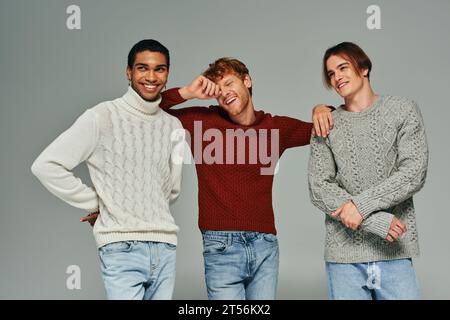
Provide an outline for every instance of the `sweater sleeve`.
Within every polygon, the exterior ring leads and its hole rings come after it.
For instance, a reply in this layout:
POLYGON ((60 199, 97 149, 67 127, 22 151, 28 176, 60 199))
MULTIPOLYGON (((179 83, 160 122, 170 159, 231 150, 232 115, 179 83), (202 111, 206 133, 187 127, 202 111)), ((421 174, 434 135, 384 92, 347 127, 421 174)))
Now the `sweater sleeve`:
POLYGON ((186 101, 179 93, 179 89, 177 86, 176 88, 172 88, 165 91, 161 93, 162 100, 161 100, 160 104, 160 108, 167 112, 170 108, 174 106, 182 103, 186 101))
POLYGON ((309 144, 313 127, 312 123, 302 121, 302 120, 284 116, 274 116, 275 120, 280 131, 280 144, 284 150, 288 148, 296 147, 305 145, 309 144))
POLYGON ((162 93, 162 100, 159 107, 169 114, 179 119, 185 129, 189 131, 192 136, 194 127, 194 121, 207 121, 211 113, 210 108, 201 106, 197 106, 174 109, 172 107, 182 103, 187 100, 183 99, 179 93, 179 88, 173 88, 168 90, 167 90, 162 93))
POLYGON ((423 120, 419 108, 415 103, 411 103, 408 109, 408 114, 399 131, 397 138, 398 155, 397 164, 397 168, 391 176, 379 184, 363 191, 363 192, 351 198, 365 219, 374 211, 385 210, 400 203, 409 198, 421 189, 424 184, 426 176, 428 161, 428 150, 423 120))
POLYGON ((311 138, 310 149, 310 155, 308 169, 308 178, 310 197, 313 204, 322 211, 328 215, 335 211, 340 206, 351 199, 351 195, 336 182, 336 170, 334 158, 331 150, 327 142, 329 138, 324 138, 316 136, 311 138))
MULTIPOLYGON (((351 195, 336 182, 336 169, 333 154, 327 143, 328 140, 321 137, 312 137, 311 140, 308 177, 310 197, 313 204, 327 215, 331 215, 336 209, 351 199, 351 195)), ((362 222, 360 228, 364 231, 376 234, 385 240, 393 218, 392 213, 384 212, 378 212, 362 222)))
POLYGON ((95 147, 98 135, 94 112, 88 110, 80 116, 72 126, 53 141, 38 157, 34 162, 31 168, 33 173, 50 192, 64 201, 73 206, 91 212, 97 211, 99 206, 97 193, 93 188, 86 185, 70 171, 77 166, 77 165, 89 158, 95 147))
POLYGON ((170 193, 169 202, 174 203, 179 196, 181 189, 182 173, 184 152, 185 150, 185 130, 181 127, 175 130, 171 134, 172 149, 170 161, 170 170, 172 186, 171 195, 170 193))

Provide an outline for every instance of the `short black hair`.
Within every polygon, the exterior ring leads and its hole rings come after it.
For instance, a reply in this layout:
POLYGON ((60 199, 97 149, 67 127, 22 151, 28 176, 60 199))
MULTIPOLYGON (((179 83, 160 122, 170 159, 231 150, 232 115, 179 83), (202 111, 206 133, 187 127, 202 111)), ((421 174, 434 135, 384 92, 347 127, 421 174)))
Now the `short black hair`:
POLYGON ((146 39, 140 41, 133 46, 130 51, 128 55, 128 68, 132 69, 134 63, 136 58, 136 54, 144 51, 157 52, 158 52, 164 55, 166 59, 167 66, 169 69, 170 65, 170 59, 169 50, 163 45, 159 42, 155 40, 151 39, 146 39))

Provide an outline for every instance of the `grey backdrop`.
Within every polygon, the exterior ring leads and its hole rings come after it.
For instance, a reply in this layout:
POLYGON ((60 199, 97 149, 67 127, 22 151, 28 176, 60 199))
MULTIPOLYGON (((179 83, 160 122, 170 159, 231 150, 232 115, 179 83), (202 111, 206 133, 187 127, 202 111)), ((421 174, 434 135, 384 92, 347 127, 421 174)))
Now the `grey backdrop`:
MULTIPOLYGON (((320 102, 337 104, 341 101, 333 92, 325 90, 321 82, 321 58, 326 48, 342 41, 354 41, 364 48, 373 61, 372 84, 377 93, 408 96, 419 103, 425 120, 431 154, 427 184, 415 198, 422 255, 415 263, 425 299, 450 299, 449 209, 448 124, 450 117, 447 94, 450 75, 450 1, 380 1, 324 1, 259 1, 255 0, 129 1, 46 1, 0 0, 0 72, 1 76, 0 177, 0 299, 101 299, 105 297, 95 245, 90 226, 77 222, 83 213, 49 194, 30 172, 32 162, 42 150, 86 109, 100 102, 121 96, 127 88, 125 73, 126 57, 132 45, 143 38, 157 38, 171 50, 172 62, 169 86, 180 86, 187 83, 218 57, 235 56, 247 64, 253 77, 255 106, 268 112, 309 120, 312 106, 320 102), (66 267, 77 264, 81 269, 81 290, 66 289, 66 267), (380 5, 382 30, 368 30, 366 8, 372 4, 380 5), (71 3, 81 7, 81 30, 68 30, 66 9, 71 3)), ((283 299, 326 299, 326 283, 323 259, 324 221, 322 213, 310 204, 306 176, 309 147, 290 149, 284 154, 273 188, 276 219, 281 251, 278 298, 283 299)), ((197 225, 197 182, 194 165, 185 165, 182 195, 172 210, 180 228, 175 299, 206 299, 200 234, 197 225)), ((88 180, 85 167, 81 165, 75 172, 88 180)))

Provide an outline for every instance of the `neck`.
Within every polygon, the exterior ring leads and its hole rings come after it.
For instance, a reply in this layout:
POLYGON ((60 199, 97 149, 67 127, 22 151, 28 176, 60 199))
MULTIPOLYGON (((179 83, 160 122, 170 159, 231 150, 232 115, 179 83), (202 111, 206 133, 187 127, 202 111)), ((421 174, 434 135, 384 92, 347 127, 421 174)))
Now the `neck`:
POLYGON ((234 122, 240 125, 249 126, 253 124, 256 120, 256 115, 255 113, 253 104, 251 99, 250 99, 248 104, 247 105, 242 111, 242 112, 236 115, 233 115, 229 114, 230 119, 234 122))
POLYGON ((373 91, 369 84, 366 84, 358 91, 351 96, 344 98, 345 104, 345 110, 352 112, 360 112, 365 110, 371 106, 375 102, 377 95, 373 91))

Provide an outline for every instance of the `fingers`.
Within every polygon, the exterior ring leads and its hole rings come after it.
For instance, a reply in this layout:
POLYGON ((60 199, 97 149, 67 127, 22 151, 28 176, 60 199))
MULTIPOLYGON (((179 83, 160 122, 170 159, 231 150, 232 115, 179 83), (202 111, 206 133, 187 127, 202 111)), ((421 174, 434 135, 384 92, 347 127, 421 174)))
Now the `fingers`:
POLYGON ((199 80, 201 86, 202 92, 206 92, 205 91, 207 88, 209 81, 206 77, 201 76, 201 78, 199 80))
POLYGON ((394 240, 397 240, 399 237, 400 236, 395 230, 391 229, 390 229, 388 233, 394 240))
POLYGON ((322 136, 321 127, 319 121, 318 116, 313 116, 313 127, 317 135, 317 136, 321 137, 322 136))
POLYGON ((396 224, 396 225, 404 234, 407 230, 406 227, 405 223, 404 225, 401 221, 398 221, 396 224))
POLYGON ((340 207, 334 211, 331 215, 331 216, 336 217, 340 215, 343 209, 343 206, 340 207))
POLYGON ((331 112, 327 114, 329 124, 329 128, 332 129, 334 125, 332 113, 331 112))
POLYGON ((388 234, 386 238, 387 241, 392 242, 395 240, 388 234))
POLYGON ((404 232, 402 228, 398 225, 396 225, 393 227, 393 231, 397 233, 399 236, 400 237, 404 232))
POLYGON ((214 93, 214 97, 216 97, 216 98, 220 96, 221 95, 221 91, 219 86, 217 84, 215 87, 214 93))
POLYGON ((203 92, 205 95, 209 95, 209 91, 211 90, 212 84, 210 80, 206 80, 205 83, 206 84, 204 88, 203 92))
POLYGON ((355 223, 351 223, 349 228, 354 231, 356 231, 359 225, 355 223))
POLYGON ((315 128, 313 126, 311 134, 314 138, 317 134, 316 133, 316 132, 315 128))
POLYGON ((322 134, 323 138, 324 137, 328 136, 329 132, 329 128, 328 117, 326 116, 320 116, 319 123, 321 128, 322 134))
POLYGON ((90 214, 85 216, 80 219, 80 222, 84 222, 88 221, 87 222, 91 223, 91 221, 92 221, 96 222, 95 221, 97 218, 98 217, 99 213, 92 213, 94 214, 90 214))
POLYGON ((327 105, 321 104, 317 105, 313 108, 313 122, 315 130, 318 136, 324 137, 328 136, 331 128, 332 128, 333 124, 333 119, 331 114, 330 109, 327 105))
POLYGON ((212 81, 206 78, 203 78, 202 87, 202 93, 207 97, 218 97, 220 94, 220 87, 212 81))

